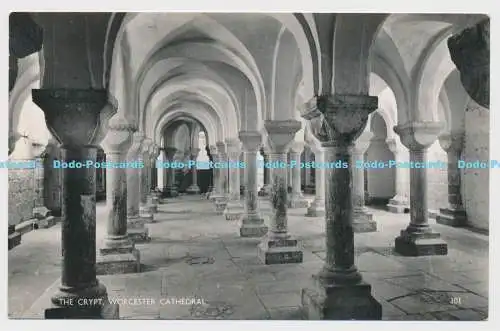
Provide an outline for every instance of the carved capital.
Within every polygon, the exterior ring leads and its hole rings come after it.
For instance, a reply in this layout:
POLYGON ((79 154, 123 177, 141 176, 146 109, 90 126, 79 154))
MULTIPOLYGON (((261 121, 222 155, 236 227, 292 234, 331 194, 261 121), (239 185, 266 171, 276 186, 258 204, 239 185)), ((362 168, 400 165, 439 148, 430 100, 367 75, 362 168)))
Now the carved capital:
POLYGON ((440 145, 447 153, 449 152, 453 152, 458 153, 462 151, 464 144, 464 133, 462 132, 446 132, 448 133, 444 133, 439 136, 439 141, 440 145))
POLYGON ((108 123, 108 130, 106 136, 101 144, 106 153, 122 153, 128 151, 132 144, 132 140, 133 134, 136 129, 136 127, 127 121, 122 114, 117 114, 110 119, 108 123))
POLYGON ((143 154, 148 153, 149 155, 152 151, 151 148, 153 147, 153 143, 152 139, 145 137, 142 143, 142 147, 140 152, 143 154))
POLYGON ((63 145, 69 147, 82 147, 86 145, 94 145, 98 143, 99 132, 103 126, 102 126, 100 114, 108 103, 107 91, 103 89, 99 90, 57 89, 33 89, 32 94, 33 102, 37 105, 44 111, 47 127, 54 137, 63 145))
POLYGON ((294 120, 289 120, 271 121, 267 120, 269 121, 265 121, 264 126, 268 134, 267 142, 269 146, 273 152, 282 153, 287 153, 291 143, 294 138, 296 133, 300 130, 302 125, 300 121, 294 120))
POLYGON ((239 138, 246 152, 254 152, 258 151, 261 145, 262 141, 262 136, 260 132, 246 131, 241 131, 239 134, 239 138))
POLYGON ((436 122, 408 122, 408 123, 394 127, 394 131, 399 135, 402 143, 405 146, 410 150, 418 150, 425 149, 431 146, 436 140, 438 136, 441 132, 444 126, 440 123, 436 122))
POLYGON ((144 140, 145 136, 142 132, 136 131, 132 136, 132 143, 130 149, 129 147, 128 156, 129 158, 133 159, 137 158, 142 149, 142 144, 144 140))
POLYGON ((178 150, 174 147, 173 147, 169 146, 171 147, 167 147, 164 149, 167 160, 173 160, 175 155, 177 151, 178 150))
POLYGON ((211 145, 209 147, 210 155, 213 157, 217 156, 217 146, 211 145))
POLYGON ((397 140, 393 138, 394 139, 387 139, 386 142, 387 145, 389 150, 395 155, 400 152, 400 145, 397 140))
POLYGON ((238 138, 229 138, 225 140, 225 141, 227 149, 227 153, 233 153, 240 152, 241 150, 241 143, 238 138))
POLYGON ((226 153, 226 146, 224 142, 217 142, 216 144, 219 155, 225 155, 226 153))
POLYGON ((488 19, 449 38, 448 43, 451 58, 460 72, 461 81, 466 91, 472 99, 485 108, 489 108, 490 100, 490 44, 490 23, 488 19))
POLYGON ((307 103, 301 113, 302 117, 311 121, 311 130, 314 136, 322 142, 337 145, 350 145, 362 132, 366 125, 369 115, 378 108, 378 98, 366 95, 343 95, 335 94, 316 97, 307 103))
POLYGON ((200 151, 200 148, 191 148, 191 150, 189 152, 191 159, 196 160, 196 158, 197 158, 200 151))

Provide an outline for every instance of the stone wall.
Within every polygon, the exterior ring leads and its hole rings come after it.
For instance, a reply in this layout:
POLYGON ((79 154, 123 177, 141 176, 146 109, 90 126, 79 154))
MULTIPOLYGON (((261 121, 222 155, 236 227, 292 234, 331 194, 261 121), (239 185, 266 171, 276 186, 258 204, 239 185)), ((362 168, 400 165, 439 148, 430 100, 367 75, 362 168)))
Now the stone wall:
MULTIPOLYGON (((489 230, 489 169, 462 169, 462 195, 465 208, 467 213, 468 223, 473 227, 484 230, 489 230)), ((490 111, 478 105, 471 100, 466 109, 465 118, 465 141, 461 159, 467 162, 471 162, 485 160, 489 160, 489 135, 490 125, 489 121, 490 115, 490 111)))
POLYGON ((442 161, 445 165, 443 169, 433 168, 427 169, 428 197, 428 210, 437 211, 441 208, 446 208, 448 204, 448 190, 447 165, 448 161, 446 152, 441 147, 437 140, 428 150, 427 156, 427 160, 431 162, 442 161))
POLYGON ((33 211, 35 195, 34 176, 34 169, 9 169, 8 172, 8 215, 9 225, 16 225, 24 221, 31 219, 33 211))

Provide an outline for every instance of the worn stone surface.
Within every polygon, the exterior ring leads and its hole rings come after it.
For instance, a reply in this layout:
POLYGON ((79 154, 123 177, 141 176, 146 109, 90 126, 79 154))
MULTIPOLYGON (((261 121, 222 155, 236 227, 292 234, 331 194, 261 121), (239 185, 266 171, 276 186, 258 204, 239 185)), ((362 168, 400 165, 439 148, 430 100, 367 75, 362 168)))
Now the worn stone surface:
MULTIPOLYGON (((143 272, 118 275, 103 275, 98 278, 106 285, 109 298, 155 298, 156 304, 132 305, 120 305, 120 319, 192 319, 193 315, 200 319, 301 319, 300 297, 302 288, 309 288, 311 276, 321 270, 325 256, 324 217, 304 218, 300 212, 288 214, 289 231, 302 241, 304 262, 299 264, 264 265, 256 255, 260 238, 240 238, 239 233, 240 224, 226 221, 211 210, 211 202, 186 196, 169 200, 168 204, 159 206, 158 222, 149 226, 155 235, 149 244, 140 246, 143 272), (189 297, 200 296, 207 305, 159 304, 159 299, 189 297)), ((373 296, 381 303, 384 320, 435 320, 445 313, 466 320, 481 320, 488 317, 488 237, 462 229, 436 225, 436 229, 447 238, 450 250, 447 256, 404 257, 394 253, 394 235, 404 223, 409 222, 409 214, 395 215, 384 211, 369 208, 370 213, 375 214, 381 231, 355 234, 355 252, 357 264, 365 280, 371 284, 373 296), (441 305, 443 311, 436 311, 438 305, 414 293, 427 293, 436 300, 444 297, 438 291, 445 291, 449 297, 461 297, 461 302, 454 305, 441 305), (402 295, 414 298, 403 300, 402 295)), ((42 318, 46 304, 57 290, 61 267, 61 252, 60 247, 61 223, 43 231, 33 231, 23 236, 23 244, 8 252, 9 280, 8 312, 10 318, 42 318)), ((101 243, 106 233, 106 207, 104 203, 97 203, 97 241, 101 243)), ((271 208, 262 208, 263 217, 271 217, 271 208)))
POLYGON ((8 199, 8 218, 9 224, 15 225, 28 220, 33 217, 32 211, 34 206, 34 201, 35 197, 34 190, 34 169, 8 169, 8 188, 9 192, 8 199))

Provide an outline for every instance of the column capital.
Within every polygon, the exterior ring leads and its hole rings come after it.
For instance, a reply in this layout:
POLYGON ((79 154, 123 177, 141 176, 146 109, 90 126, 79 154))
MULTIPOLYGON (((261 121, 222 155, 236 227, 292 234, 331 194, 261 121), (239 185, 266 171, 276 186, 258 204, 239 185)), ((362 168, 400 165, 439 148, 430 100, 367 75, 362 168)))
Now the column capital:
POLYGON ((241 143, 239 139, 237 138, 229 138, 225 140, 228 154, 229 153, 233 153, 240 152, 241 150, 241 143))
POLYGON ((333 95, 325 95, 316 97, 306 103, 301 113, 302 117, 311 121, 312 130, 315 137, 323 143, 338 145, 338 144, 349 145, 353 143, 363 131, 366 125, 369 115, 378 108, 378 98, 367 95, 347 95, 335 94, 333 95))
POLYGON ((401 148, 401 143, 398 142, 397 138, 386 139, 386 143, 388 147, 388 148, 392 153, 396 154, 400 152, 401 148))
POLYGON ((191 148, 189 152, 192 159, 193 158, 197 158, 198 155, 200 151, 200 148, 191 148))
POLYGON ((449 152, 459 152, 463 149, 464 141, 465 135, 464 137, 464 132, 459 131, 456 131, 452 132, 447 132, 440 135, 438 139, 439 139, 440 146, 442 147, 444 151, 449 152))
POLYGON ((473 100, 483 107, 489 108, 490 100, 490 21, 487 19, 449 38, 447 42, 451 58, 459 71, 462 84, 469 95, 473 100))
POLYGON ((217 149, 219 154, 225 154, 226 152, 226 146, 224 142, 216 142, 217 149))
POLYGON ((141 153, 150 153, 151 151, 152 146, 153 142, 152 139, 145 137, 142 142, 142 143, 141 153))
POLYGON ((150 149, 151 153, 151 158, 156 160, 158 157, 160 153, 160 146, 159 146, 155 144, 154 143, 150 149))
POLYGON ((372 137, 373 137, 373 133, 368 131, 364 131, 358 138, 355 142, 355 149, 356 151, 364 154, 366 152, 370 145, 372 137))
POLYGON ((210 155, 213 156, 217 155, 217 146, 213 145, 209 145, 209 147, 210 155))
POLYGON ((268 120, 264 122, 264 126, 268 134, 267 142, 269 146, 273 152, 281 152, 285 153, 287 152, 294 137, 297 131, 301 130, 302 122, 295 120, 268 120))
POLYGON ((109 120, 107 133, 104 139, 101 143, 101 145, 106 153, 122 153, 128 151, 128 150, 132 144, 133 136, 134 131, 135 132, 136 128, 133 124, 129 123, 125 117, 121 114, 117 114, 109 120))
POLYGON ((410 150, 414 150, 425 149, 431 146, 436 140, 443 127, 444 127, 440 122, 408 122, 404 124, 400 125, 394 127, 394 132, 399 135, 402 143, 405 146, 410 150))
POLYGON ((290 153, 297 153, 299 154, 303 152, 305 144, 305 142, 301 141, 293 141, 291 144, 290 149, 290 153))
POLYGON ((32 96, 33 102, 43 110, 47 126, 52 135, 63 145, 69 147, 80 147, 88 145, 94 145, 98 143, 99 135, 103 127, 101 121, 101 113, 108 104, 108 92, 104 89, 93 90, 87 89, 63 89, 32 89, 32 96))
POLYGON ((164 150, 166 157, 169 160, 173 160, 174 157, 178 149, 172 146, 167 146, 169 147, 165 147, 164 150))
POLYGON ((240 131, 239 134, 239 138, 246 152, 253 152, 258 151, 261 145, 262 141, 262 136, 260 132, 248 131, 240 131))

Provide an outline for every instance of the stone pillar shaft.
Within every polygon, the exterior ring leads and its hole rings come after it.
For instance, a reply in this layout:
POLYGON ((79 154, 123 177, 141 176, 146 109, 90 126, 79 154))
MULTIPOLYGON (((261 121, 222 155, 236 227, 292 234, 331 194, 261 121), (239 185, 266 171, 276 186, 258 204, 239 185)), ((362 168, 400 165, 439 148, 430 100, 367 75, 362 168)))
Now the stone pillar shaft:
MULTIPOLYGON (((127 241, 127 178, 126 173, 127 169, 123 168, 107 168, 106 185, 106 193, 108 211, 107 224, 107 236, 106 245, 113 247, 117 241, 118 242, 127 241)), ((108 162, 119 163, 124 162, 124 155, 119 152, 116 151, 112 152, 107 152, 106 154, 108 162)))
MULTIPOLYGON (((418 232, 429 227, 428 220, 428 207, 427 184, 427 169, 422 169, 412 168, 410 171, 410 180, 411 184, 410 189, 410 215, 411 219, 409 228, 418 232)), ((410 162, 414 162, 423 163, 427 162, 427 149, 414 149, 410 151, 410 162)))
MULTIPOLYGON (((95 224, 96 220, 95 197, 96 188, 94 168, 87 168, 75 169, 63 168, 63 181, 64 193, 62 215, 63 219, 62 234, 62 243, 63 261, 61 282, 64 289, 69 292, 73 289, 96 286, 96 272, 95 268, 96 258, 95 224)), ((97 157, 97 149, 94 145, 81 148, 74 148, 62 146, 62 157, 65 162, 75 161, 84 163, 90 160, 95 162, 97 157)))
POLYGON ((453 209, 462 210, 463 208, 463 204, 461 192, 461 177, 460 170, 458 167, 458 162, 460 158, 461 151, 459 150, 450 149, 447 153, 448 159, 448 174, 447 172, 448 180, 448 196, 449 208, 453 209))
MULTIPOLYGON (((278 167, 272 170, 273 180, 272 179, 273 184, 271 198, 273 210, 273 217, 271 217, 269 237, 272 238, 282 238, 287 236, 287 198, 288 194, 287 185, 287 174, 288 170, 286 166, 284 167, 278 167)), ((278 162, 283 164, 287 164, 287 153, 285 152, 278 153, 272 152, 269 156, 271 162, 278 162)))

